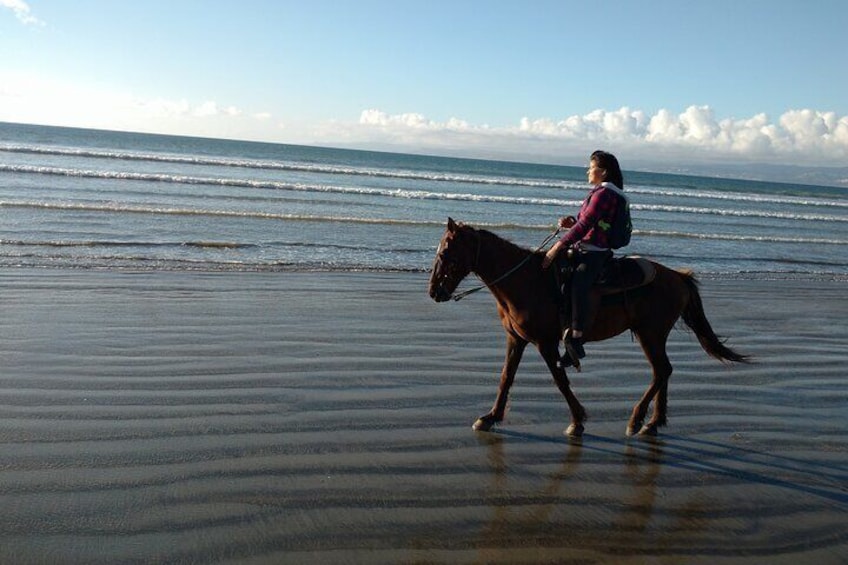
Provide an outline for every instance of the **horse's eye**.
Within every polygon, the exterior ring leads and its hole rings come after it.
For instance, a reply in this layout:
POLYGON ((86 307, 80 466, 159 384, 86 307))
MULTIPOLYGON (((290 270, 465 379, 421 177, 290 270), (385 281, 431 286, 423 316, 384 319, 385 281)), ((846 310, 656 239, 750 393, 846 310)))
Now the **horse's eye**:
POLYGON ((447 264, 453 264, 457 262, 456 257, 455 259, 454 254, 447 251, 445 251, 442 255, 442 261, 447 264))

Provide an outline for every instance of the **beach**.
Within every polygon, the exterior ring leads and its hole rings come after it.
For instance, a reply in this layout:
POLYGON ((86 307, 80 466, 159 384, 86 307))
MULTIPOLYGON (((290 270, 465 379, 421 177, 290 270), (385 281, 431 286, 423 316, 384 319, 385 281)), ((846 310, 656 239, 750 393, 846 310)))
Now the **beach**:
POLYGON ((505 349, 492 297, 484 292, 458 303, 436 304, 428 298, 426 273, 132 271, 10 268, 0 271, 0 563, 710 563, 845 563, 848 559, 848 304, 844 280, 702 280, 706 316, 731 346, 756 358, 753 365, 724 366, 706 355, 689 332, 674 330, 668 348, 674 370, 669 391, 669 424, 655 440, 624 437, 629 412, 649 383, 649 366, 629 334, 588 346, 583 373, 569 373, 574 391, 589 412, 585 437, 575 443, 563 436, 568 410, 536 351, 529 347, 517 376, 506 420, 492 433, 473 432, 470 424, 492 404, 505 349))

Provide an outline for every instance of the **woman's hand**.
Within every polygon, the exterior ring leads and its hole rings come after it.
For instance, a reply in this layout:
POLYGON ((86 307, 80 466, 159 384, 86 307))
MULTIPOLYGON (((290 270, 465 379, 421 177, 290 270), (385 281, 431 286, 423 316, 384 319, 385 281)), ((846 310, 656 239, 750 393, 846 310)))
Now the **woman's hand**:
POLYGON ((562 247, 562 242, 557 241, 546 253, 543 259, 542 264, 542 268, 546 269, 552 264, 559 252, 562 247))
POLYGON ((572 216, 568 216, 566 217, 560 218, 558 225, 560 229, 568 229, 572 227, 576 222, 576 218, 572 216))

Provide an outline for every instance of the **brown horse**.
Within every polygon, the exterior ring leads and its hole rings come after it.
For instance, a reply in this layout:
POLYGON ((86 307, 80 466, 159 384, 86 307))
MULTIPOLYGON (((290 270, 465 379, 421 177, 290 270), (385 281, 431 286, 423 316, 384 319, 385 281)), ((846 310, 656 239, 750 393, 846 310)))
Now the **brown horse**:
MULTIPOLYGON (((488 231, 457 223, 450 218, 438 249, 429 284, 429 296, 439 303, 450 300, 459 283, 473 271, 487 286, 497 301, 499 317, 507 335, 506 356, 495 401, 492 410, 476 419, 473 430, 487 431, 504 417, 510 388, 527 343, 534 343, 546 363, 571 412, 571 424, 566 431, 568 436, 579 437, 583 432, 587 413, 571 389, 565 370, 558 364, 561 327, 553 269, 542 270, 542 254, 522 248, 488 231)), ((659 427, 667 424, 667 388, 672 369, 666 351, 666 342, 671 330, 680 317, 694 332, 703 349, 711 356, 723 362, 748 362, 748 358, 727 347, 715 333, 705 315, 696 280, 691 272, 677 271, 653 262, 656 273, 653 281, 623 300, 602 302, 594 296, 593 320, 584 333, 585 341, 598 341, 611 338, 629 329, 635 334, 652 368, 652 382, 632 411, 626 430, 627 435, 656 435, 659 427), (655 405, 651 419, 643 425, 651 400, 655 405)))

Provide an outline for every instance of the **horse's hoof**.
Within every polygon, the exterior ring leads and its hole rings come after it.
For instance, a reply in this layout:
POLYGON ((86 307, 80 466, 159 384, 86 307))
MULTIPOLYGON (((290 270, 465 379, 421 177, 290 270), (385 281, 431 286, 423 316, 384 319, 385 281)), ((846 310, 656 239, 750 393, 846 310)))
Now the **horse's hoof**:
POLYGON ((626 429, 625 433, 627 437, 631 437, 637 434, 637 425, 635 425, 629 424, 626 429))
POLYGON ((494 421, 490 419, 478 418, 473 425, 472 428, 475 431, 490 431, 494 425, 494 421))
POLYGON ((579 424, 572 423, 565 431, 564 433, 567 437, 572 438, 581 438, 583 434, 585 429, 583 424, 579 424))
POLYGON ((658 431, 657 426, 653 425, 645 425, 639 430, 639 435, 645 437, 655 437, 658 435, 658 431))

